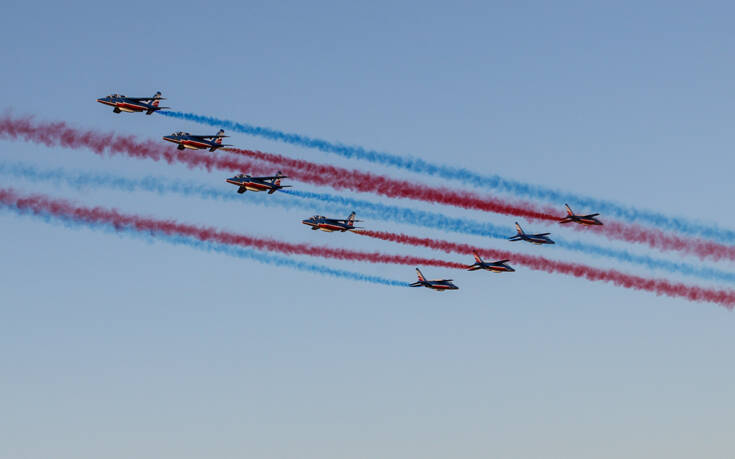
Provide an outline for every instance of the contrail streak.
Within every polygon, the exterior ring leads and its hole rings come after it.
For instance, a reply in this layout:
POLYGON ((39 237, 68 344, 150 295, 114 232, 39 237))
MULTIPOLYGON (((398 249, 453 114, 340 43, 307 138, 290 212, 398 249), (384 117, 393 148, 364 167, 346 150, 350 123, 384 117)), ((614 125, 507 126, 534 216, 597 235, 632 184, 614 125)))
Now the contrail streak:
POLYGON ((219 127, 267 139, 320 150, 347 158, 353 158, 449 180, 453 180, 478 187, 510 193, 526 198, 554 203, 562 203, 566 202, 579 209, 593 210, 624 221, 638 222, 693 236, 702 237, 731 244, 735 243, 735 232, 681 217, 674 217, 650 210, 640 209, 606 200, 590 197, 511 179, 494 174, 484 175, 470 169, 444 165, 409 156, 402 156, 324 140, 294 133, 288 133, 280 130, 190 113, 171 111, 161 111, 161 115, 219 127))
MULTIPOLYGON (((505 240, 510 231, 489 223, 483 223, 469 219, 447 217, 442 214, 405 208, 334 195, 294 190, 284 190, 273 196, 254 196, 247 200, 244 196, 209 186, 183 180, 170 180, 150 176, 134 179, 106 173, 72 172, 61 169, 40 169, 26 164, 10 164, 0 162, 0 174, 23 178, 35 183, 42 181, 56 184, 63 183, 78 189, 90 187, 105 187, 129 192, 136 191, 146 191, 161 194, 174 193, 189 197, 256 204, 286 208, 302 208, 321 204, 320 208, 335 213, 356 210, 362 215, 371 218, 505 240)), ((735 273, 728 272, 634 254, 626 250, 611 249, 579 241, 572 241, 556 238, 559 247, 577 252, 612 258, 622 262, 637 264, 650 269, 663 270, 715 281, 735 282, 735 273)))
MULTIPOLYGON (((273 167, 282 167, 291 178, 318 185, 363 192, 371 192, 386 196, 405 198, 452 205, 469 209, 482 210, 523 217, 533 220, 555 221, 556 217, 550 214, 551 210, 523 209, 526 204, 511 204, 491 199, 485 199, 469 193, 425 186, 368 173, 312 163, 261 152, 237 149, 228 149, 237 156, 221 156, 191 151, 178 151, 150 141, 144 142, 137 141, 135 137, 76 130, 63 123, 35 123, 30 119, 12 119, 8 116, 0 119, 0 138, 21 139, 38 142, 50 146, 62 146, 72 148, 88 148, 98 154, 122 154, 134 157, 184 164, 191 168, 199 167, 232 171, 247 171, 257 174, 273 173, 273 167), (254 161, 247 161, 238 156, 249 156, 254 161)), ((715 260, 726 259, 735 259, 735 247, 699 240, 688 240, 653 229, 648 229, 609 222, 600 234, 615 239, 643 243, 660 250, 673 250, 715 260)), ((574 225, 575 229, 587 230, 574 225)))
POLYGON ((732 310, 735 305, 735 291, 710 289, 673 282, 661 279, 654 279, 622 273, 616 270, 605 270, 592 267, 581 264, 550 260, 543 257, 527 255, 505 251, 490 249, 479 249, 471 245, 391 233, 362 230, 359 234, 374 238, 398 243, 425 247, 452 253, 470 254, 474 251, 489 259, 509 259, 513 263, 519 263, 532 269, 552 273, 563 274, 586 279, 592 281, 608 282, 621 287, 652 292, 661 295, 684 298, 693 301, 706 301, 718 304, 732 310))

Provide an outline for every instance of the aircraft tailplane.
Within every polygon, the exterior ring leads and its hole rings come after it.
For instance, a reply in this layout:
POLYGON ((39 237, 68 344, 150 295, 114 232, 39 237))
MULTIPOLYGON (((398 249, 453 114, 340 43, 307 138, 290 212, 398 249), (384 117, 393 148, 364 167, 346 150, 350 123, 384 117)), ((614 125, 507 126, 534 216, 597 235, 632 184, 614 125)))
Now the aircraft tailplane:
POLYGON ((425 280, 424 276, 423 275, 419 269, 420 268, 416 268, 416 270, 419 281, 424 282, 425 280))
POLYGON ((473 252, 473 254, 474 258, 477 263, 483 263, 483 262, 481 258, 477 253, 478 252, 473 252))
POLYGON ((347 224, 351 226, 354 225, 356 214, 357 213, 353 211, 349 216, 347 220, 347 224))
POLYGON ((518 235, 523 235, 524 233, 521 227, 518 222, 515 222, 515 225, 518 235))
POLYGON ((574 214, 572 210, 569 206, 568 204, 565 204, 566 209, 569 216, 574 216, 574 214))

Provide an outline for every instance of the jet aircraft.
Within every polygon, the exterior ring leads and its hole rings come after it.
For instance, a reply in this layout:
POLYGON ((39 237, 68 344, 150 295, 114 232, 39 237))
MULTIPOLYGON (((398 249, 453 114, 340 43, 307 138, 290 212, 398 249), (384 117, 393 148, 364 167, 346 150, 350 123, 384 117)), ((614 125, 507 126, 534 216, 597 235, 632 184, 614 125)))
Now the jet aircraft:
POLYGON ((226 144, 222 144, 222 139, 229 136, 224 135, 224 130, 220 129, 216 135, 193 135, 187 132, 178 131, 168 136, 164 136, 163 140, 178 144, 178 150, 191 149, 197 150, 202 149, 209 149, 210 152, 214 152, 216 149, 232 145, 226 144))
POLYGON ((573 222, 578 223, 584 225, 603 225, 603 223, 595 217, 599 215, 599 213, 590 214, 581 216, 575 215, 571 208, 566 203, 565 205, 568 215, 559 221, 561 223, 566 223, 573 222))
POLYGON ((438 291, 455 290, 460 289, 452 283, 452 279, 448 279, 426 280, 420 270, 416 268, 417 275, 418 277, 418 281, 410 284, 409 283, 410 287, 418 287, 423 286, 438 291))
POLYGON ((310 226, 312 230, 321 230, 326 232, 341 231, 341 232, 350 231, 357 229, 354 225, 355 222, 359 222, 362 220, 355 220, 356 213, 353 211, 348 217, 347 219, 332 219, 322 216, 316 215, 308 219, 302 220, 303 224, 310 226))
POLYGON ((508 238, 511 241, 516 241, 523 240, 531 243, 540 245, 543 244, 556 244, 547 236, 552 233, 526 234, 522 229, 516 221, 515 226, 518 234, 508 238))
POLYGON ((289 185, 281 185, 280 183, 282 178, 288 178, 279 170, 275 176, 257 177, 253 177, 249 175, 242 174, 226 179, 226 182, 238 186, 237 192, 241 194, 249 190, 255 192, 268 190, 268 194, 272 194, 276 191, 283 188, 291 186, 289 185))
POLYGON ((152 97, 145 98, 137 97, 129 97, 119 94, 112 94, 102 98, 97 99, 98 102, 113 107, 113 113, 130 112, 145 112, 149 115, 158 110, 171 108, 169 107, 160 107, 159 104, 160 100, 164 100, 166 99, 161 97, 161 92, 159 91, 152 97))
POLYGON ((506 259, 494 262, 484 262, 481 258, 477 253, 478 252, 473 252, 475 263, 467 267, 467 271, 475 271, 481 269, 487 270, 495 273, 508 272, 514 272, 515 270, 505 263, 511 260, 506 259))

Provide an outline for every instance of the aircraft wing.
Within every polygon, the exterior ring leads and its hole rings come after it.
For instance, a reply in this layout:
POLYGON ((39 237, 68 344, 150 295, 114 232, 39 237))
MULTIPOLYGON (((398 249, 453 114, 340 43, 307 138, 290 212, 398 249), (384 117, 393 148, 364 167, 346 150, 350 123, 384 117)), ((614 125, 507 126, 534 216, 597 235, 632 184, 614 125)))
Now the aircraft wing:
POLYGON ((589 218, 601 215, 598 213, 594 213, 592 214, 581 216, 584 218, 589 218))
POLYGON ((547 236, 551 234, 552 233, 540 233, 538 234, 537 234, 532 235, 538 237, 547 236))

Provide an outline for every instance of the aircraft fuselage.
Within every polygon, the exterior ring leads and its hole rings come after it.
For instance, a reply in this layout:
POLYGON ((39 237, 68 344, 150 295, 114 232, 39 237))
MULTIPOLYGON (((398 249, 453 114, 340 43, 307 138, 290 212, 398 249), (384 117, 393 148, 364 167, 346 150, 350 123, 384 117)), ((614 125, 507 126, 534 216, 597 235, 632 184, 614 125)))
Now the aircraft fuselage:
POLYGON ((231 184, 236 185, 248 191, 258 192, 263 191, 267 191, 275 188, 271 185, 263 183, 251 181, 247 182, 239 182, 232 180, 227 179, 226 182, 231 184))
POLYGON ((202 149, 206 149, 214 147, 219 147, 219 145, 213 142, 208 142, 190 139, 184 138, 180 138, 165 136, 162 139, 179 145, 179 148, 197 150, 202 149))
POLYGON ((150 109, 150 107, 146 105, 137 104, 130 102, 114 101, 102 99, 97 99, 98 102, 106 105, 114 107, 120 111, 131 113, 134 112, 139 112, 146 111, 150 109))

